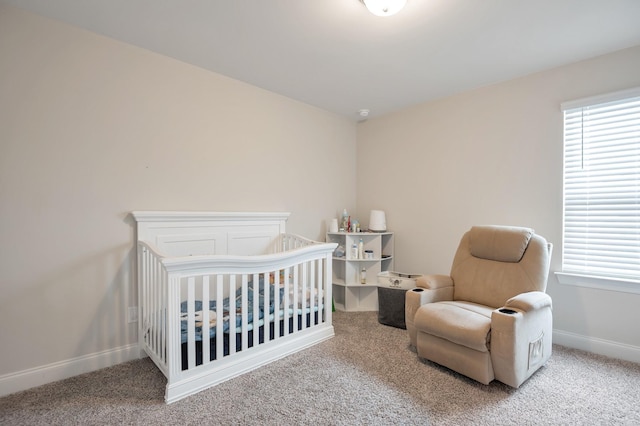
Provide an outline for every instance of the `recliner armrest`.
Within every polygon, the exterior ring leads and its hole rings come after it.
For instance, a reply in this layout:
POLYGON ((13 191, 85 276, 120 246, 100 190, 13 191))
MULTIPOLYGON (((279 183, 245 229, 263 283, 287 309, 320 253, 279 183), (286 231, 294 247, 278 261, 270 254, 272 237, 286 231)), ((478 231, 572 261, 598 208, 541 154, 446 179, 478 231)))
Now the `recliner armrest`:
POLYGON ((417 311, 424 304, 448 300, 453 300, 453 281, 450 276, 442 275, 424 275, 416 278, 416 287, 406 292, 405 301, 405 322, 409 334, 411 345, 415 347, 416 343, 417 333, 414 322, 414 318, 417 311))
POLYGON ((510 386, 516 388, 550 357, 552 349, 552 328, 551 297, 545 293, 537 291, 518 294, 507 301, 504 307, 496 309, 492 312, 491 323, 491 358, 496 379, 510 386))
POLYGON ((416 286, 428 289, 437 289, 446 287, 453 286, 453 281, 451 277, 447 275, 437 274, 432 274, 428 275, 422 275, 416 279, 416 286))
POLYGON ((537 310, 547 307, 552 307, 552 299, 548 294, 538 291, 533 291, 531 292, 522 293, 507 300, 504 307, 510 309, 517 309, 526 312, 537 310))
POLYGON ((423 304, 449 300, 453 300, 453 281, 450 276, 438 274, 422 275, 416 279, 416 288, 407 291, 406 300, 406 305, 410 305, 414 306, 409 311, 411 318, 419 306, 423 304))

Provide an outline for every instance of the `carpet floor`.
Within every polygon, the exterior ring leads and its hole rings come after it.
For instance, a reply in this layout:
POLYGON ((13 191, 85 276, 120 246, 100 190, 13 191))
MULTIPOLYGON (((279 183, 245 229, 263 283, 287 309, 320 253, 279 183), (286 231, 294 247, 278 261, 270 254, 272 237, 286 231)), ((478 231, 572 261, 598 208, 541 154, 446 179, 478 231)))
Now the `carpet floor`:
POLYGON ((334 316, 335 337, 327 341, 170 405, 163 403, 165 378, 147 357, 0 398, 0 425, 109 425, 114 424, 233 425, 487 425, 502 424, 525 425, 640 425, 640 364, 621 361, 555 345, 550 361, 517 390, 495 381, 488 385, 483 385, 433 363, 419 359, 409 347, 406 331, 379 324, 375 312, 350 313, 336 312, 334 316))

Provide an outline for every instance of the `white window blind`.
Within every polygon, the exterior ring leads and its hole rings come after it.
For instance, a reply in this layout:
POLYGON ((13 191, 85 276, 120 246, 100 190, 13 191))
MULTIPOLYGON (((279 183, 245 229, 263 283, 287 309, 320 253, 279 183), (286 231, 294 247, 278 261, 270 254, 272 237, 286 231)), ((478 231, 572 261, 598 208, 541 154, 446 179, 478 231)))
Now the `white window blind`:
POLYGON ((640 280, 640 90, 635 89, 623 93, 564 104, 564 201, 563 272, 636 280, 640 280))

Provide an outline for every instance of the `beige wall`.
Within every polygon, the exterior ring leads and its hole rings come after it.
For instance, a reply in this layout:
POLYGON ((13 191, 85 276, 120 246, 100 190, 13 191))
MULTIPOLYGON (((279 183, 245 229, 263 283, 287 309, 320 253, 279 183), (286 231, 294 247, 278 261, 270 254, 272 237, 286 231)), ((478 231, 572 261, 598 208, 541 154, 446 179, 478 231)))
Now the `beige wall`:
MULTIPOLYGON (((127 213, 133 210, 284 211, 292 212, 287 229, 314 239, 324 238, 325 221, 344 207, 355 209, 355 158, 356 124, 341 117, 193 66, 8 7, 0 6, 0 337, 0 383, 5 375, 116 350, 135 342, 135 324, 126 324, 127 307, 136 305, 136 291, 132 275, 134 227, 127 213)), ((79 371, 71 361, 69 375, 79 371)))
MULTIPOLYGON (((396 270, 413 273, 448 273, 452 258, 462 233, 474 224, 498 224, 531 226, 555 245, 551 270, 560 271, 562 230, 562 117, 560 102, 640 86, 640 46, 634 48, 416 106, 400 112, 360 124, 358 128, 357 171, 358 213, 365 218, 374 207, 386 210, 388 228, 396 233, 396 270)), ((640 323, 640 295, 560 285, 551 273, 548 289, 554 301, 554 338, 565 343, 602 352, 613 350, 640 361, 640 336, 636 325, 640 323)))

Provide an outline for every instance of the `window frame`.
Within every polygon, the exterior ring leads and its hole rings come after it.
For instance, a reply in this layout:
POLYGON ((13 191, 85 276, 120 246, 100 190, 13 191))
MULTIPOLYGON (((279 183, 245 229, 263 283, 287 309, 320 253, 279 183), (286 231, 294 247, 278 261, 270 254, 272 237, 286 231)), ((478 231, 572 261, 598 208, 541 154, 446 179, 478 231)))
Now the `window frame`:
MULTIPOLYGON (((554 273, 560 284, 629 293, 640 294, 640 278, 628 277, 600 276, 586 272, 567 271, 563 270, 554 273)), ((564 155, 566 148, 566 143, 564 131, 566 123, 564 112, 573 109, 580 108, 638 97, 640 97, 640 87, 630 89, 576 100, 562 103, 561 108, 563 115, 562 123, 563 127, 563 161, 562 184, 563 196, 562 207, 563 211, 562 216, 562 241, 561 254, 563 258, 561 262, 561 267, 564 267, 565 235, 565 228, 566 224, 565 215, 566 204, 565 193, 566 161, 564 155)))

